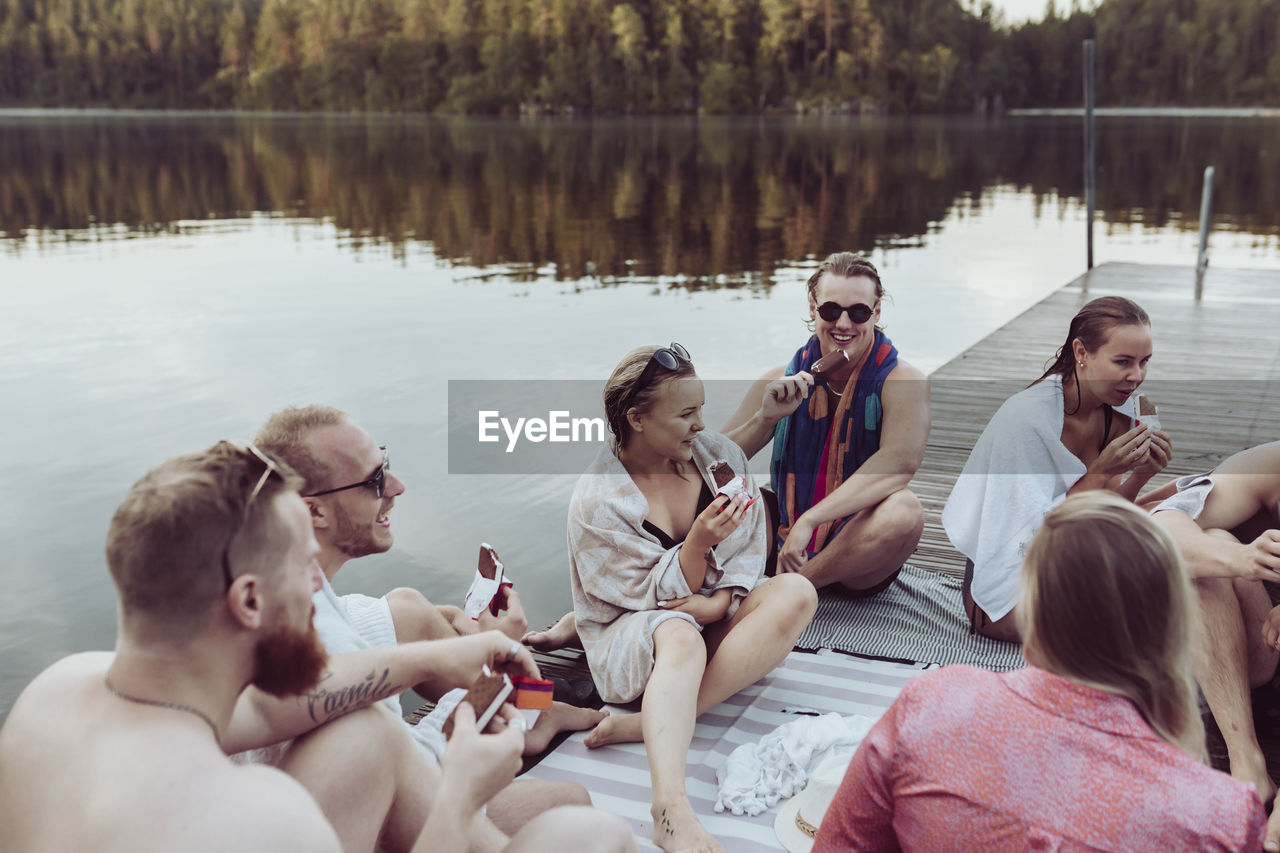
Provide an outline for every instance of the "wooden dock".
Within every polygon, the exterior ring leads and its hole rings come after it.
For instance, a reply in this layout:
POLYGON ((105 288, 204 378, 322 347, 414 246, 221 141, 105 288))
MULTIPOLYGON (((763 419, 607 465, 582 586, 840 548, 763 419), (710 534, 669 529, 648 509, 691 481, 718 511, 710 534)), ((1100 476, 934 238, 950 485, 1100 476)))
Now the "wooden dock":
POLYGON ((1063 341, 1071 318, 1088 300, 1104 295, 1123 295, 1139 303, 1151 317, 1155 348, 1144 389, 1159 406, 1161 424, 1173 437, 1176 456, 1164 474, 1153 482, 1158 485, 1175 476, 1207 470, 1234 452, 1280 437, 1280 271, 1209 270, 1204 277, 1202 297, 1196 298, 1195 274, 1192 268, 1111 263, 1100 266, 1064 286, 931 374, 932 428, 924 460, 911 486, 924 505, 926 521, 922 540, 910 562, 923 568, 955 575, 962 574, 964 558, 952 547, 941 526, 940 512, 975 442, 999 404, 1038 377, 1063 341))

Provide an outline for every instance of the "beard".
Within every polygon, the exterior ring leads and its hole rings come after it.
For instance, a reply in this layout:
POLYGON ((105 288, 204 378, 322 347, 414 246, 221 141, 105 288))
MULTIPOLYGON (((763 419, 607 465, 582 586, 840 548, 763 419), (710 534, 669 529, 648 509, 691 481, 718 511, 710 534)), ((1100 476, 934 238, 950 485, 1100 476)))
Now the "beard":
POLYGON ((335 530, 331 545, 346 557, 353 559, 373 554, 386 552, 391 546, 391 541, 379 542, 373 524, 356 524, 342 506, 335 502, 333 506, 333 512, 335 523, 335 530))
POLYGON ((328 665, 328 654, 309 618, 305 631, 285 624, 273 629, 259 641, 255 648, 255 667, 251 684, 272 695, 281 698, 298 695, 317 684, 328 665))

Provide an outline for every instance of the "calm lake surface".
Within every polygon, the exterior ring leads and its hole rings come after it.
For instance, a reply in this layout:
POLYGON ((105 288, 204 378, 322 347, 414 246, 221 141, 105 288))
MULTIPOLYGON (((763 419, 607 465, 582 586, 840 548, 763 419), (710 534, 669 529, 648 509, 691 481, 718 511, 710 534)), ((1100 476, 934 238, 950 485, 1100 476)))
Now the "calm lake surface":
MULTIPOLYGON (((488 540, 502 553, 534 625, 546 624, 570 605, 564 527, 572 474, 473 475, 449 474, 449 380, 602 380, 627 350, 643 343, 683 342, 705 378, 744 381, 785 360, 806 339, 804 281, 819 259, 842 248, 867 252, 879 266, 890 296, 883 319, 905 359, 929 372, 1085 269, 1080 120, 1076 119, 779 119, 540 121, 60 114, 0 112, 0 396, 7 410, 0 459, 0 718, 36 672, 64 654, 113 645, 116 608, 101 549, 108 520, 126 488, 152 464, 224 437, 250 437, 267 414, 285 405, 324 402, 344 408, 391 448, 395 470, 409 485, 392 514, 398 544, 390 553, 349 564, 338 577, 338 590, 380 594, 397 585, 417 586, 433 600, 459 602, 470 580, 478 544, 488 540)), ((1104 119, 1098 121, 1098 213, 1095 259, 1184 265, 1169 287, 1190 291, 1203 167, 1217 168, 1211 260, 1217 267, 1280 267, 1280 119, 1104 119)), ((708 386, 708 424, 720 424, 738 401, 715 384, 708 386)))

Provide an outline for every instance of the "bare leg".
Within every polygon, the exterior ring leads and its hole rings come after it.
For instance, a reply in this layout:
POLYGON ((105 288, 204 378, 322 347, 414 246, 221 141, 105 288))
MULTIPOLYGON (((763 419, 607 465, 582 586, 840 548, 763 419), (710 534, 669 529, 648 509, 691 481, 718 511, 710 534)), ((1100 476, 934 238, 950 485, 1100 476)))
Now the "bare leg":
POLYGON ((1250 699, 1250 688, 1266 681, 1276 669, 1276 651, 1265 648, 1260 635, 1261 625, 1270 609, 1269 599, 1261 582, 1220 578, 1202 578, 1195 581, 1200 613, 1195 663, 1197 679, 1226 742, 1232 775, 1243 781, 1253 783, 1264 801, 1274 795, 1276 787, 1267 772, 1265 760, 1257 740, 1250 699))
POLYGON ((593 809, 578 807, 562 807, 546 813, 531 822, 514 837, 503 853, 543 853, 555 850, 572 850, 576 853, 634 853, 637 849, 634 837, 623 819, 593 809))
POLYGON ((550 651, 568 646, 582 647, 577 634, 575 616, 573 611, 568 611, 547 631, 531 632, 524 635, 523 642, 538 651, 550 651))
POLYGON ((669 620, 659 625, 654 634, 655 665, 643 698, 640 719, 650 767, 653 790, 652 814, 654 823, 653 842, 666 851, 717 851, 723 853, 723 849, 700 824, 688 799, 685 786, 686 759, 694 728, 698 690, 706 662, 706 649, 701 636, 693 626, 682 620, 669 620))
POLYGON ((525 740, 524 755, 537 755, 544 751, 553 737, 563 731, 573 732, 586 730, 595 726, 608 715, 605 711, 586 708, 581 708, 561 702, 553 702, 551 708, 544 710, 539 716, 534 726, 526 733, 525 740))
MULTIPOLYGON (((445 639, 459 636, 457 632, 439 607, 433 604, 418 590, 404 587, 391 590, 386 596, 395 630, 397 642, 401 643, 425 640, 445 639)), ((426 699, 438 700, 444 691, 428 682, 422 682, 413 688, 418 695, 426 699)))
POLYGON ((843 526, 831 542, 807 562, 802 572, 819 588, 838 582, 852 591, 866 590, 883 581, 899 569, 916 548, 923 530, 923 510, 918 498, 911 492, 905 489, 890 496, 876 506, 858 513, 843 526))
MULTIPOLYGON (((801 575, 783 574, 767 580, 749 594, 730 621, 707 626, 703 637, 712 657, 702 676, 697 695, 696 714, 701 714, 768 674, 784 659, 813 616, 817 602, 816 590, 801 575)), ((634 742, 641 739, 644 704, 640 713, 609 716, 599 724, 586 741, 592 747, 621 742, 634 742)), ((652 679, 645 693, 646 704, 652 688, 652 679)))
POLYGON ((964 596, 964 605, 966 612, 977 633, 990 638, 1008 642, 1021 643, 1021 638, 1015 615, 1017 605, 999 620, 992 621, 974 600, 971 595, 966 592, 964 596))
MULTIPOLYGON (((377 705, 354 712, 316 729, 296 741, 279 765, 309 790, 337 832, 345 851, 370 851, 379 843, 388 851, 410 850, 425 822, 440 778, 440 769, 413 744, 401 722, 387 708, 377 705)), ((506 837, 482 817, 478 817, 472 836, 475 850, 497 851, 506 843, 506 837)))
POLYGON ((440 608, 433 604, 419 590, 401 587, 391 590, 386 596, 395 629, 397 641, 401 643, 422 640, 433 640, 456 637, 458 633, 440 608))
POLYGON ((574 782, 556 782, 517 779, 489 800, 486 811, 489 818, 502 832, 513 836, 539 816, 554 808, 564 806, 591 806, 590 796, 584 787, 574 782))
POLYGON ((710 657, 698 694, 698 713, 702 713, 764 677, 781 663, 811 620, 817 605, 817 592, 801 575, 785 574, 767 580, 756 587, 742 603, 731 620, 706 627, 705 635, 710 657))

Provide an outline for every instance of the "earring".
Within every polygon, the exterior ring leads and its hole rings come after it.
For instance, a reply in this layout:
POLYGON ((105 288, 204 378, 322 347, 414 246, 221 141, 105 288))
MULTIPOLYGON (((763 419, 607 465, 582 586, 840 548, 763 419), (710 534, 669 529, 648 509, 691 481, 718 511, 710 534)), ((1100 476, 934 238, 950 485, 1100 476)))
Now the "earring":
POLYGON ((1079 367, 1079 368, 1083 369, 1085 365, 1083 361, 1082 361, 1078 363, 1079 367))

